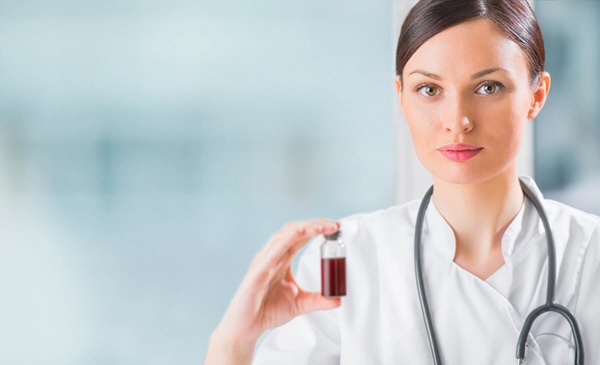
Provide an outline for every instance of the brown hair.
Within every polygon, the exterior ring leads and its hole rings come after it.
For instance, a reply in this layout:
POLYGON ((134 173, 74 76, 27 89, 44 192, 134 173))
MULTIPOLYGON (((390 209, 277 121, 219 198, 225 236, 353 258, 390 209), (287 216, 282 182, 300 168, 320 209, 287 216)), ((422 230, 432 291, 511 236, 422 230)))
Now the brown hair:
POLYGON ((410 11, 402 26, 396 52, 396 73, 402 81, 402 72, 407 62, 421 45, 437 34, 450 27, 466 21, 478 19, 488 19, 504 33, 506 37, 518 44, 523 50, 527 57, 531 82, 535 83, 540 74, 544 71, 545 53, 543 38, 535 15, 527 0, 420 0, 410 11))

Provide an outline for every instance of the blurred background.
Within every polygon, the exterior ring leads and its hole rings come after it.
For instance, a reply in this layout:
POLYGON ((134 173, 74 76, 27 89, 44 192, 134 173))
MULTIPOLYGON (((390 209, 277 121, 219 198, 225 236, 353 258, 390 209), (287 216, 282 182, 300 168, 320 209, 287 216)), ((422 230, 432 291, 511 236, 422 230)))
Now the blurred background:
MULTIPOLYGON (((397 109, 393 87, 395 42, 393 1, 211 1, 119 1, 25 0, 17 2, 0 1, 0 266, 0 360, 9 364, 202 364, 211 334, 257 250, 288 221, 325 217, 336 219, 401 203, 397 187, 405 183, 398 173, 397 109)), ((600 1, 537 1, 535 6, 546 41, 547 68, 553 77, 550 98, 534 126, 534 175, 545 195, 600 215, 600 104, 594 88, 600 81, 600 1)))

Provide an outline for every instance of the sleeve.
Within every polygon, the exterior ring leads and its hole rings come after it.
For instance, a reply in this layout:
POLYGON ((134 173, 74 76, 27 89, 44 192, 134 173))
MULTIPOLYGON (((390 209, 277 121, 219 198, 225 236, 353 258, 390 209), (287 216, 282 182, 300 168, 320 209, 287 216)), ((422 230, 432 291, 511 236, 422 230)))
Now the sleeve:
POLYGON ((577 309, 575 315, 579 325, 583 341, 586 364, 600 365, 600 349, 598 345, 600 342, 600 317, 598 313, 600 306, 600 224, 597 224, 591 236, 583 264, 579 296, 577 303, 577 309))
MULTIPOLYGON (((329 365, 340 365, 340 348, 341 336, 337 317, 337 313, 341 308, 330 310, 318 311, 297 317, 285 324, 270 331, 259 345, 253 361, 253 365, 306 365, 310 364, 329 365)), ((294 278, 303 290, 313 291, 320 291, 320 245, 323 240, 322 236, 316 236, 308 245, 298 264, 298 271, 294 278)))

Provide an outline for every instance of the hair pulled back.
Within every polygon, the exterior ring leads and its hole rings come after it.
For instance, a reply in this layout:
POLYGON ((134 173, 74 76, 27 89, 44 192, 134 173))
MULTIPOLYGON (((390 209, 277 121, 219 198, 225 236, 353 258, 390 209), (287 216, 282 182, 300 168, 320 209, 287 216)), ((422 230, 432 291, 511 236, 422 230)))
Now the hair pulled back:
POLYGON ((480 19, 489 19, 509 39, 517 43, 526 54, 531 82, 535 83, 540 74, 544 71, 545 57, 544 43, 537 19, 527 0, 421 0, 411 9, 402 26, 396 52, 396 73, 402 81, 402 73, 406 64, 419 47, 429 39, 446 29, 466 21, 480 19))

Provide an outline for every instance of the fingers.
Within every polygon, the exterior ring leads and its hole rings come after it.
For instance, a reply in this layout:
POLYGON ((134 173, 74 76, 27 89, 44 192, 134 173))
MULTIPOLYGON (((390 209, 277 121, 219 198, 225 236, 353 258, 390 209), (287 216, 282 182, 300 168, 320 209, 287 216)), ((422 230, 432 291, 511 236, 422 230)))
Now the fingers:
POLYGON ((282 250, 286 249, 294 254, 299 250, 309 241, 316 236, 320 234, 327 235, 335 233, 339 228, 339 224, 336 222, 327 221, 314 224, 316 225, 311 224, 306 227, 303 226, 298 229, 299 234, 304 234, 304 237, 294 242, 292 241, 283 244, 282 250))
POLYGON ((315 236, 321 234, 331 234, 337 231, 341 225, 339 222, 323 219, 303 222, 292 222, 285 225, 282 230, 275 233, 260 252, 256 255, 250 266, 249 272, 244 281, 251 287, 253 291, 260 290, 267 290, 284 277, 285 273, 290 267, 295 253, 315 236))
POLYGON ((302 315, 308 313, 319 310, 324 310, 333 309, 341 306, 341 298, 337 297, 325 297, 320 294, 322 293, 314 292, 310 292, 302 291, 298 296, 297 301, 298 315, 302 315))
POLYGON ((325 235, 335 233, 339 228, 341 224, 335 221, 321 219, 313 221, 288 223, 280 232, 275 234, 265 247, 265 254, 270 261, 281 257, 289 251, 293 254, 301 248, 316 235, 323 234, 325 235))
POLYGON ((341 306, 341 297, 325 297, 319 292, 311 292, 303 290, 296 282, 290 269, 287 269, 285 276, 287 281, 294 283, 298 290, 296 305, 297 311, 296 315, 302 315, 313 311, 333 309, 341 306))
POLYGON ((295 222, 285 226, 282 232, 292 232, 296 235, 287 236, 292 239, 281 243, 274 242, 274 246, 281 247, 288 249, 293 246, 299 241, 307 242, 315 236, 321 234, 331 234, 337 231, 340 226, 339 222, 323 219, 316 220, 303 222, 295 222), (292 240, 296 237, 296 241, 292 240))

